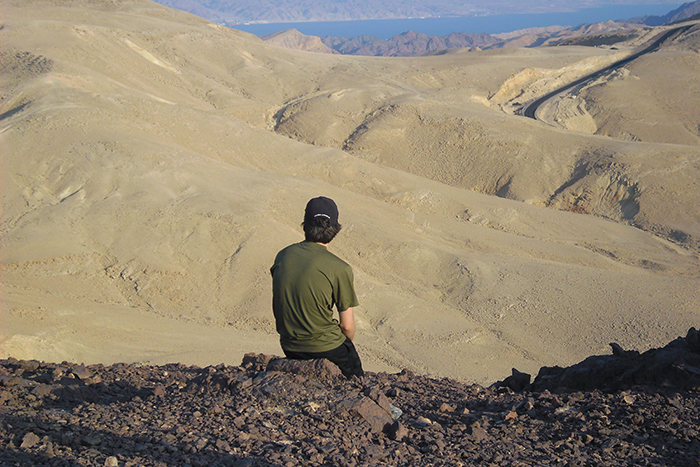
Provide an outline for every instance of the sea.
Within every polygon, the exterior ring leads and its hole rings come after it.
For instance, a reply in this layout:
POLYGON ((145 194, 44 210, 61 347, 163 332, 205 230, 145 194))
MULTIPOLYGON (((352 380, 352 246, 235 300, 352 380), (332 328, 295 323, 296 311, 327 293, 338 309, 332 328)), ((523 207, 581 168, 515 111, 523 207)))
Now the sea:
POLYGON ((371 35, 385 40, 408 31, 413 31, 441 37, 455 32, 496 34, 534 27, 558 26, 575 26, 612 20, 620 20, 643 16, 664 15, 677 8, 682 4, 652 4, 630 5, 625 4, 583 9, 571 12, 524 14, 505 14, 482 16, 448 17, 416 19, 365 20, 321 22, 275 23, 229 25, 233 28, 245 31, 261 37, 288 29, 296 29, 304 34, 322 37, 331 36, 348 38, 363 35, 371 35))

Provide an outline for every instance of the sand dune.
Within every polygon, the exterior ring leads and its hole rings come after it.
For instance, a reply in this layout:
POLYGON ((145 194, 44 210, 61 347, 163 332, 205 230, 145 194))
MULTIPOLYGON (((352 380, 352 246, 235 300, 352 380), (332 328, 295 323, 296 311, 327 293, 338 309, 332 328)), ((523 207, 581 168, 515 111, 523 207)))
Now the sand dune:
POLYGON ((656 93, 661 79, 652 64, 688 63, 677 67, 678 83, 695 72, 697 32, 631 67, 629 75, 586 91, 583 98, 600 107, 589 116, 601 130, 592 134, 553 127, 508 114, 496 96, 524 70, 554 70, 520 85, 546 87, 546 80, 585 63, 610 60, 618 51, 579 47, 464 52, 424 58, 396 59, 327 55, 279 49, 256 38, 147 1, 35 1, 8 1, 0 36, 3 45, 0 120, 2 155, 2 295, 0 356, 94 362, 130 361, 238 364, 244 351, 280 353, 272 321, 269 267, 278 249, 302 238, 299 225, 305 201, 322 193, 337 200, 344 230, 330 248, 353 265, 360 302, 357 342, 368 370, 412 370, 484 383, 504 377, 512 367, 533 372, 542 365, 571 364, 594 352, 607 353, 608 341, 641 350, 667 342, 698 322, 700 280, 699 149, 691 134, 697 90, 671 84, 674 120, 664 120, 656 93), (626 132, 652 135, 626 114, 628 101, 669 124, 669 135, 685 127, 686 136, 619 139, 626 132))

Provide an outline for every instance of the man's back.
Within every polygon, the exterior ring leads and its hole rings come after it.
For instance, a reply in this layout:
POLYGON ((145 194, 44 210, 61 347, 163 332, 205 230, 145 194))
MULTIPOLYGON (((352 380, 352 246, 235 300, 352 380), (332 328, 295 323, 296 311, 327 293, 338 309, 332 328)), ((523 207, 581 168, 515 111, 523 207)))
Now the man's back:
POLYGON ((364 375, 360 358, 353 343, 356 328, 353 308, 359 304, 354 290, 352 269, 349 265, 328 251, 326 247, 341 229, 337 206, 332 199, 321 196, 310 200, 306 205, 303 226, 306 241, 291 245, 278 253, 271 269, 273 280, 273 310, 282 348, 288 358, 303 360, 325 358, 336 364, 347 378, 364 375), (338 313, 338 320, 334 319, 334 306, 338 313))
POLYGON ((333 315, 333 306, 342 311, 358 305, 357 298, 354 292, 352 271, 349 265, 328 251, 325 246, 314 242, 305 241, 290 246, 279 252, 271 269, 273 280, 273 309, 282 346, 284 350, 314 352, 323 352, 339 346, 346 340, 333 315))

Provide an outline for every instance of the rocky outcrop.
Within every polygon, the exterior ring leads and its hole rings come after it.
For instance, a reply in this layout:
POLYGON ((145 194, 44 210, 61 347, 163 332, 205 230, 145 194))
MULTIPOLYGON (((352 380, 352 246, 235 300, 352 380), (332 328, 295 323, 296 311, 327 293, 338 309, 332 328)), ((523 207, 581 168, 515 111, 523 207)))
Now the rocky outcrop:
POLYGON ((0 359, 0 465, 190 466, 379 466, 535 465, 694 466, 700 458, 700 387, 695 370, 700 353, 697 330, 692 329, 687 336, 659 349, 639 354, 613 346, 613 356, 594 357, 567 369, 543 369, 529 388, 530 376, 515 370, 509 378, 488 388, 447 379, 416 375, 406 370, 398 374, 372 373, 346 381, 326 360, 300 362, 263 354, 247 354, 239 367, 220 365, 203 368, 174 364, 158 366, 118 364, 107 366, 0 359))
POLYGON ((641 354, 636 351, 625 351, 618 344, 612 343, 613 355, 592 356, 577 364, 567 368, 553 367, 542 367, 530 389, 534 391, 568 389, 566 390, 618 390, 635 386, 667 387, 681 389, 700 388, 700 350, 699 333, 695 328, 691 328, 685 338, 678 338, 662 348, 649 350, 641 354))

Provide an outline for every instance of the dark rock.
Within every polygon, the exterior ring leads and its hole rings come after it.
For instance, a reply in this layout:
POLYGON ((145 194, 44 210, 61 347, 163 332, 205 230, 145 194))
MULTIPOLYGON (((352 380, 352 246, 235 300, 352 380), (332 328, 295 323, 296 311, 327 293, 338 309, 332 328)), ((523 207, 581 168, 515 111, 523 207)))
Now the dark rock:
POLYGON ((592 356, 577 364, 567 368, 553 367, 542 367, 532 386, 532 390, 539 391, 546 389, 553 390, 559 388, 570 390, 591 390, 595 389, 616 390, 637 385, 666 386, 681 388, 692 388, 700 386, 700 353, 694 350, 698 339, 698 332, 692 327, 685 338, 678 338, 662 348, 649 350, 643 353, 624 351, 618 344, 612 344, 613 356, 592 356))
POLYGON ((161 384, 157 384, 153 389, 153 396, 161 398, 165 396, 166 394, 166 387, 161 384))
POLYGON ((53 389, 57 389, 57 386, 53 386, 42 384, 40 384, 33 388, 31 393, 40 398, 41 398, 45 397, 52 393, 53 389))
POLYGON ((530 383, 531 379, 531 375, 526 373, 521 372, 514 368, 512 368, 512 374, 501 382, 499 386, 502 387, 506 387, 516 392, 520 392, 526 388, 530 383))
POLYGON ((390 439, 400 441, 404 439, 408 434, 408 430, 400 421, 395 421, 390 424, 386 424, 384 428, 384 432, 390 439))
POLYGON ((19 364, 21 369, 28 371, 33 372, 37 370, 40 366, 40 362, 36 360, 31 360, 27 361, 21 361, 19 364))
POLYGON ((343 376, 338 366, 326 359, 304 360, 298 360, 283 358, 276 358, 269 361, 266 367, 266 371, 276 371, 302 375, 314 379, 321 380, 343 376))
POLYGON ((290 375, 277 372, 262 372, 253 381, 253 394, 258 397, 282 397, 289 393, 297 393, 302 387, 294 380, 295 376, 290 375))
POLYGON ((365 397, 358 398, 342 401, 338 404, 338 408, 346 410, 353 415, 359 416, 368 423, 373 431, 379 433, 383 432, 385 426, 393 424, 393 419, 389 413, 369 398, 365 397))
POLYGON ((270 361, 274 359, 281 358, 273 355, 260 354, 252 353, 248 353, 244 355, 241 365, 246 370, 259 372, 264 371, 270 361))
POLYGON ((475 423, 469 427, 468 431, 474 441, 479 442, 484 440, 489 437, 488 432, 477 423, 475 423))
POLYGON ((81 439, 81 443, 86 446, 95 446, 99 445, 102 441, 102 437, 95 435, 91 435, 89 436, 85 436, 81 439))
POLYGON ((385 394, 378 388, 374 387, 369 389, 364 392, 368 396, 389 414, 392 415, 392 406, 389 400, 385 394))
POLYGON ((88 379, 91 375, 91 373, 86 367, 83 363, 71 370, 71 374, 75 375, 78 378, 82 380, 88 379))

